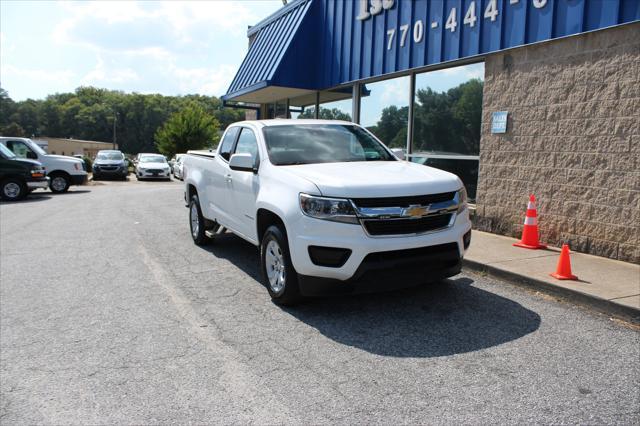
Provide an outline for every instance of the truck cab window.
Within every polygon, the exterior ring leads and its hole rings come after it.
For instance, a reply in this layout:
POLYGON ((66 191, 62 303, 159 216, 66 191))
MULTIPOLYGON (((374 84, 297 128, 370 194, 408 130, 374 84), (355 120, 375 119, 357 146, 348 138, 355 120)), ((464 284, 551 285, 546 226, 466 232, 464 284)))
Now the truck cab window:
POLYGON ((250 129, 246 128, 242 128, 238 141, 236 146, 235 153, 247 153, 251 154, 254 160, 254 166, 258 166, 259 162, 258 147, 256 138, 254 132, 250 129))
POLYGON ((6 142, 7 147, 19 158, 38 159, 37 154, 27 145, 21 141, 12 141, 10 140, 6 142))
POLYGON ((225 161, 229 161, 230 156, 233 149, 233 146, 237 137, 238 133, 240 129, 239 127, 234 127, 229 129, 228 129, 223 138, 219 152, 221 157, 225 159, 225 161))

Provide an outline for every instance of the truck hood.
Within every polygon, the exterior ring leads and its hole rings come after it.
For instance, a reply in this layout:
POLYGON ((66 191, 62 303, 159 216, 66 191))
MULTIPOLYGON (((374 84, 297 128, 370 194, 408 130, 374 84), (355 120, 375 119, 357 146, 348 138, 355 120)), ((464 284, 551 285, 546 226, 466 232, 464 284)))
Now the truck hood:
POLYGON ((59 161, 60 160, 74 163, 75 162, 79 163, 83 163, 83 160, 73 157, 60 155, 48 154, 45 156, 50 159, 55 159, 53 160, 59 161))
POLYGON ((43 165, 39 162, 35 160, 19 158, 15 158, 14 160, 24 164, 30 167, 37 166, 41 166, 43 165))
POLYGON ((392 197, 420 195, 455 191, 463 187, 460 179, 455 175, 441 170, 418 164, 402 161, 372 161, 368 162, 326 163, 302 165, 282 166, 277 167, 286 168, 288 172, 308 180, 315 184, 324 196, 355 198, 392 197))

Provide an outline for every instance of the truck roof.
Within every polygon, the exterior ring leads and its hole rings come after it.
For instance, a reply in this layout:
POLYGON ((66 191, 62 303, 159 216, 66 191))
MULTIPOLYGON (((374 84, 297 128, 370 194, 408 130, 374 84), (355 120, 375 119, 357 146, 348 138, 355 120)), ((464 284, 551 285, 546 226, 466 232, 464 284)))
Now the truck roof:
POLYGON ((353 125, 354 123, 348 121, 336 120, 310 119, 267 119, 263 120, 248 120, 240 122, 234 123, 232 125, 249 124, 255 124, 263 126, 293 125, 303 125, 326 124, 334 124, 349 125, 353 125))

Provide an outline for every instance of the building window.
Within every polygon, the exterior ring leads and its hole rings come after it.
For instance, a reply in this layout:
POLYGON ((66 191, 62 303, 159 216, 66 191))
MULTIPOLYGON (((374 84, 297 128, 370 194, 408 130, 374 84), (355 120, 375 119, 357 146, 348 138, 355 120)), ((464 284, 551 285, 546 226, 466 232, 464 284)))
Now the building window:
POLYGON ((479 150, 481 125, 484 64, 480 63, 436 71, 417 74, 415 86, 412 152, 411 160, 423 164, 449 171, 459 176, 467 189, 470 199, 475 199, 479 161, 479 150))
POLYGON ((286 100, 282 100, 275 103, 275 113, 274 118, 281 118, 285 119, 288 118, 287 109, 287 102, 286 100))
POLYGON ((372 132, 384 143, 390 147, 405 148, 407 138, 409 94, 410 81, 408 76, 378 82, 366 84, 361 92, 361 124, 372 132))
POLYGON ((351 111, 353 107, 351 99, 352 97, 352 88, 348 86, 302 96, 297 98, 290 99, 289 107, 290 117, 296 119, 312 119, 316 118, 315 110, 316 108, 316 101, 319 101, 319 119, 327 119, 352 121, 351 111))
MULTIPOLYGON (((352 106, 352 102, 350 98, 347 99, 323 103, 320 104, 319 115, 319 119, 336 120, 352 121, 351 112, 352 106)), ((304 109, 303 113, 297 114, 296 118, 301 119, 309 119, 315 118, 315 106, 311 106, 304 109)))

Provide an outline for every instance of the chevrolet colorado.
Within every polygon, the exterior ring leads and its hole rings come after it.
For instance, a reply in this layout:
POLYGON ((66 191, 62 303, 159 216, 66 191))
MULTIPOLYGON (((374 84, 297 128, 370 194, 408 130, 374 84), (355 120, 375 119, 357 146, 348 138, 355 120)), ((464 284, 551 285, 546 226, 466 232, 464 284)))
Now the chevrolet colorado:
POLYGON ((405 286, 445 278, 459 273, 463 256, 470 242, 471 228, 464 186, 458 177, 446 172, 402 160, 364 128, 351 122, 320 120, 277 120, 235 122, 226 129, 217 150, 190 151, 184 160, 185 201, 188 205, 191 236, 196 244, 202 245, 227 229, 260 248, 261 272, 270 295, 276 304, 293 304, 303 296, 405 286))

